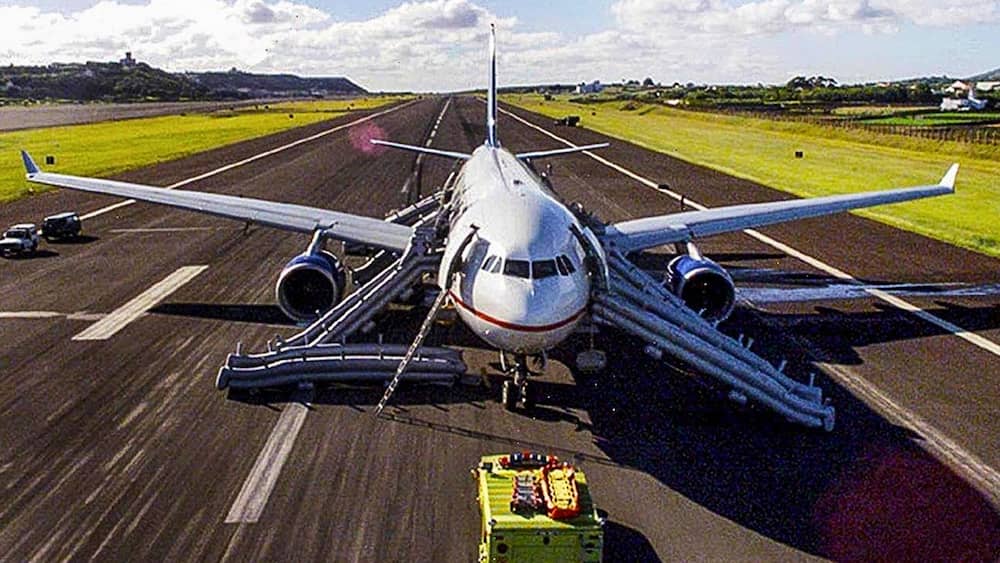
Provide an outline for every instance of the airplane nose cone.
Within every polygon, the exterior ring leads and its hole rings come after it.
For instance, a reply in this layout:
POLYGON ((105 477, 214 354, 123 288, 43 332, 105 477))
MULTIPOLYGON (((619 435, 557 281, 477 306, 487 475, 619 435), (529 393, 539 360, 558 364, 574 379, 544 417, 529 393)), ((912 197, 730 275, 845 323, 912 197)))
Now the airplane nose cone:
POLYGON ((543 279, 530 279, 494 276, 482 278, 471 288, 473 295, 457 296, 459 310, 466 323, 485 340, 495 347, 513 352, 537 353, 554 347, 571 334, 579 319, 583 316, 589 297, 589 285, 586 277, 554 276, 543 279))
POLYGON ((516 306, 512 311, 513 315, 517 318, 516 323, 527 326, 552 329, 571 321, 583 307, 585 303, 578 294, 565 284, 555 283, 546 283, 548 280, 540 280, 526 285, 519 293, 516 306))

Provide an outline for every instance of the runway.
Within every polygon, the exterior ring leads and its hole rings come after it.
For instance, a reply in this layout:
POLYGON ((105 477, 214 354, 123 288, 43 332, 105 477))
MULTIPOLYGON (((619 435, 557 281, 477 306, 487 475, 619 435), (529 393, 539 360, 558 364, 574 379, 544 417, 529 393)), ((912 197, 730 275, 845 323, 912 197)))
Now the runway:
POLYGON ((71 104, 46 104, 27 106, 10 106, 0 107, 0 131, 8 131, 47 127, 70 125, 191 113, 205 113, 282 102, 277 99, 256 99, 252 100, 196 102, 105 103, 71 104))
MULTIPOLYGON (((496 402, 494 355, 461 326, 436 328, 430 340, 460 346, 471 371, 493 386, 401 387, 382 421, 372 416, 382 388, 333 388, 306 395, 230 397, 214 388, 215 372, 237 344, 259 351, 270 337, 295 332, 274 305, 273 285, 280 267, 307 246, 309 238, 165 208, 137 203, 88 219, 82 243, 45 245, 39 258, 0 261, 0 551, 12 560, 101 559, 400 561, 473 561, 478 540, 476 496, 468 471, 481 454, 534 448, 575 460, 586 472, 597 504, 608 513, 606 561, 849 559, 870 556, 995 560, 1000 554, 1000 485, 991 480, 1000 467, 1000 357, 873 294, 856 300, 743 305, 720 329, 755 338, 754 350, 769 360, 788 359, 787 373, 805 379, 813 372, 838 409, 838 426, 831 434, 805 431, 757 409, 737 408, 702 376, 643 356, 641 343, 608 330, 596 339, 611 359, 608 373, 590 377, 572 373, 572 357, 587 341, 577 337, 550 359, 539 407, 528 415, 506 413, 496 402)), ((355 120, 361 112, 125 174, 119 178, 168 186, 236 162, 246 162, 184 186, 193 189, 265 198, 380 216, 403 203, 402 189, 414 166, 414 155, 364 144, 371 135, 422 146, 467 151, 483 142, 483 104, 466 97, 426 99, 262 158, 250 158, 355 120)), ((703 241, 702 250, 753 284, 810 287, 840 280, 829 268, 870 284, 996 284, 1000 261, 846 214, 762 229, 764 239, 736 233, 703 241)), ((784 194, 615 140, 598 155, 634 176, 584 154, 553 161, 552 178, 558 193, 611 221, 678 210, 678 202, 636 178, 650 180, 705 206, 788 198, 784 194)), ((987 342, 1000 343, 1000 296, 956 294, 943 297, 909 296, 901 298, 987 342)), ((512 110, 531 125, 502 115, 499 138, 513 151, 566 146, 537 127, 577 145, 608 140, 583 128, 553 128, 547 119, 512 110)), ((85 213, 116 203, 112 199, 61 190, 0 206, 0 222, 38 221, 47 214, 70 209, 85 213)), ((422 320, 423 310, 387 313, 375 329, 389 341, 405 342, 422 320)), ((426 158, 422 173, 424 193, 443 182, 453 165, 447 160, 426 158)), ((639 259, 648 268, 663 268, 664 254, 639 259)))

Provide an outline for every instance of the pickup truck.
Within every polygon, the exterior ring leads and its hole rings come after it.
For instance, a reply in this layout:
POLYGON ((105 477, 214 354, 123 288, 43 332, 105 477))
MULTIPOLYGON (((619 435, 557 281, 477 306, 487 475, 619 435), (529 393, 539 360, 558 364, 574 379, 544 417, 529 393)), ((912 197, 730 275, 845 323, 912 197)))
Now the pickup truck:
POLYGON ((18 224, 11 227, 5 232, 0 240, 0 255, 6 256, 21 255, 29 255, 35 252, 39 243, 39 239, 36 226, 33 224, 18 224))

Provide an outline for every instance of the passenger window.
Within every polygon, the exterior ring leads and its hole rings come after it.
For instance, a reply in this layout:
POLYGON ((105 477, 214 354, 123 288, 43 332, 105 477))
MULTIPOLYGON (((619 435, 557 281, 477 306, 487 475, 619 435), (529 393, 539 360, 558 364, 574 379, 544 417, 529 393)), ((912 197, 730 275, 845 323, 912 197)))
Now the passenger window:
POLYGON ((507 259, 504 265, 503 274, 526 279, 530 278, 529 267, 529 262, 522 260, 515 260, 507 259))
POLYGON ((491 271, 493 266, 497 259, 497 256, 490 256, 483 262, 482 270, 487 271, 491 271))
POLYGON ((554 276, 558 274, 555 260, 541 260, 532 262, 532 277, 535 279, 540 279, 554 276))

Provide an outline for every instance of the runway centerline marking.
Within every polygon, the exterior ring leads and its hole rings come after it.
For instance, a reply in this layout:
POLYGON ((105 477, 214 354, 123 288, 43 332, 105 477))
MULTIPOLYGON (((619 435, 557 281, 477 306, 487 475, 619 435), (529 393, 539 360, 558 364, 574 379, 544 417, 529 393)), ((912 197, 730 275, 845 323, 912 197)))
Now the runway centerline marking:
MULTIPOLYGON (((185 179, 165 187, 163 189, 175 189, 219 174, 312 141, 353 126, 388 114, 413 104, 416 101, 410 101, 332 128, 320 132, 235 162, 217 168, 190 178, 185 179)), ((101 208, 81 216, 81 220, 88 220, 136 203, 135 199, 128 199, 101 208)))
MULTIPOLYGON (((309 411, 309 404, 313 398, 313 391, 305 391, 296 394, 281 414, 224 520, 228 524, 244 524, 257 522, 266 504, 309 411)), ((445 104, 435 123, 439 124, 450 105, 450 98, 445 104)), ((239 528, 231 539, 230 548, 239 533, 239 528)), ((436 131, 436 124, 428 137, 432 139, 436 131)))
POLYGON ((181 267, 137 296, 72 338, 73 341, 106 340, 140 317, 147 311, 208 268, 207 265, 181 267))
POLYGON ((309 410, 308 401, 312 401, 310 396, 301 401, 287 404, 281 413, 254 465, 243 484, 223 523, 254 523, 258 521, 305 420, 309 410))
MULTIPOLYGON (((864 400, 871 401, 884 412, 925 438, 926 447, 967 476, 994 499, 1000 499, 1000 474, 908 409, 893 401, 869 381, 839 369, 829 369, 827 373, 864 400)), ((905 300, 876 288, 864 288, 869 294, 899 309, 910 313, 996 356, 1000 356, 1000 345, 934 315, 905 300)), ((865 285, 846 272, 791 247, 753 229, 742 231, 763 243, 800 260, 834 277, 859 285, 865 285)), ((709 209, 672 190, 659 188, 659 184, 589 151, 581 153, 658 192, 665 194, 698 210, 709 209)), ((571 147, 579 146, 504 109, 499 110, 517 121, 571 147)))
MULTIPOLYGON (((1000 344, 958 326, 921 309, 916 305, 877 289, 865 288, 871 295, 902 310, 909 312, 994 355, 1000 357, 1000 344)), ((850 274, 753 229, 746 229, 744 233, 771 247, 781 251, 810 265, 834 277, 860 285, 864 284, 850 274)), ((619 172, 660 193, 665 194, 678 201, 683 201, 689 206, 702 211, 710 209, 681 194, 665 188, 660 188, 658 184, 648 179, 590 151, 582 151, 583 154, 619 172)), ((502 108, 500 111, 518 121, 570 147, 577 147, 577 145, 502 108)))
POLYGON ((84 312, 66 313, 51 311, 0 311, 0 320, 17 319, 32 320, 58 318, 65 318, 69 320, 80 321, 99 321, 108 315, 101 313, 90 313, 84 312))

